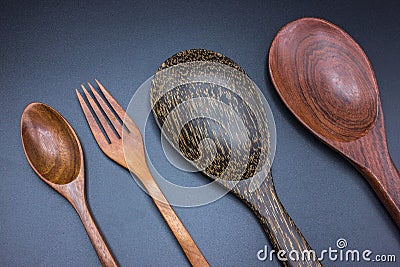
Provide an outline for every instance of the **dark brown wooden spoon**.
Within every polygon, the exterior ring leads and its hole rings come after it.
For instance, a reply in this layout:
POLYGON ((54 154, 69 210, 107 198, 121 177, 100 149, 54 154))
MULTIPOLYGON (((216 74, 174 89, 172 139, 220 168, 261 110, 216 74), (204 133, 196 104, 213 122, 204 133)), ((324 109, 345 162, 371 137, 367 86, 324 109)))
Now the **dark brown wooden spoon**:
MULTIPOLYGON (((276 194, 270 169, 274 147, 273 135, 275 131, 272 113, 267 110, 258 89, 240 66, 228 58, 219 53, 202 49, 185 50, 176 54, 164 62, 153 78, 150 97, 154 115, 163 133, 171 143, 183 156, 204 173, 228 188, 252 209, 260 221, 276 251, 282 250, 288 252, 295 250, 300 254, 312 250, 280 202, 276 194), (235 113, 241 122, 233 122, 236 127, 237 131, 230 131, 230 119, 234 121, 235 113), (203 147, 200 142, 212 139, 215 146, 203 147), (231 86, 222 86, 226 83, 231 86), (230 133, 234 138, 230 139, 230 133)), ((288 258, 288 261, 282 261, 283 266, 321 266, 317 259, 296 260, 288 258)))
POLYGON ((118 266, 107 246, 88 209, 84 191, 84 165, 82 149, 78 138, 74 131, 67 121, 55 110, 49 106, 41 103, 31 103, 25 109, 21 118, 21 135, 24 152, 29 163, 38 176, 46 183, 67 199, 77 212, 82 222, 94 248, 100 261, 103 266, 118 266))
POLYGON ((383 112, 380 100, 378 87, 372 67, 367 57, 359 45, 345 32, 335 25, 322 19, 310 18, 302 18, 286 25, 278 33, 272 43, 269 54, 269 70, 274 85, 286 105, 302 124, 321 140, 346 158, 362 173, 387 209, 399 228, 400 226, 400 175, 389 154, 386 139, 383 112))

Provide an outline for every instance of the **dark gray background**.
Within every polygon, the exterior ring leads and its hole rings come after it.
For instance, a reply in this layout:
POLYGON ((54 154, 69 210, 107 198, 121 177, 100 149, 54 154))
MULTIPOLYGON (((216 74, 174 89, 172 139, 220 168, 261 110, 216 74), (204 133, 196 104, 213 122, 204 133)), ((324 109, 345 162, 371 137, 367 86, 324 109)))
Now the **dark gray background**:
MULTIPOLYGON (((268 100, 275 117, 278 136, 277 150, 273 167, 276 189, 282 202, 312 247, 317 251, 335 246, 337 238, 346 238, 349 248, 364 250, 369 249, 376 253, 395 254, 400 262, 399 231, 362 176, 347 162, 316 139, 300 125, 288 111, 274 90, 267 72, 267 53, 274 35, 285 24, 300 17, 313 16, 324 18, 342 27, 362 46, 373 65, 379 85, 385 118, 389 148, 395 163, 400 167, 400 71, 400 5, 394 1, 308 1, 279 1, 139 1, 129 2, 108 1, 88 3, 69 1, 65 4, 11 1, 0 1, 1 62, 0 81, 1 103, 0 122, 2 141, 0 155, 2 178, 0 186, 0 266, 98 266, 99 262, 77 215, 65 200, 36 177, 25 159, 21 145, 19 120, 24 107, 32 101, 44 102, 54 107, 71 123, 81 140, 84 149, 87 178, 87 198, 94 216, 117 260, 123 266, 188 266, 187 261, 178 244, 150 199, 133 181, 128 172, 106 158, 97 147, 85 121, 73 90, 82 83, 99 78, 125 108, 139 84, 146 80, 166 58, 179 51, 192 48, 205 48, 223 53, 241 65, 258 85, 268 100)), ((212 266, 279 266, 276 260, 272 263, 258 261, 255 254, 266 245, 271 248, 255 216, 234 196, 228 195, 214 203, 196 208, 174 208, 212 266)), ((160 145, 160 132, 152 118, 146 129, 147 150, 160 172, 170 177, 208 181, 202 174, 185 174, 174 168, 163 155, 160 145)), ((357 264, 325 261, 326 266, 354 266, 357 264)))

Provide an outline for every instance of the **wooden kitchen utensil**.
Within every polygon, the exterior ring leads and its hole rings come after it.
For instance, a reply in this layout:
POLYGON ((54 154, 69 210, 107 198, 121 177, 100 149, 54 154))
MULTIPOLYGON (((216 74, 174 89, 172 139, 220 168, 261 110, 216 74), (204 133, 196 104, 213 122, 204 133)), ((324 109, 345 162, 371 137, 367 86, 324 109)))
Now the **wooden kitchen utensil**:
POLYGON ((345 32, 337 26, 322 19, 310 18, 303 18, 290 23, 283 27, 276 36, 271 46, 269 54, 269 70, 274 85, 285 104, 302 124, 322 141, 348 159, 365 177, 398 226, 400 228, 400 178, 398 170, 393 163, 388 150, 386 139, 383 114, 377 82, 370 62, 361 47, 345 32))
POLYGON ((123 167, 134 173, 149 194, 180 245, 192 266, 207 267, 209 264, 187 230, 166 199, 151 174, 147 166, 142 136, 134 121, 125 115, 125 111, 101 83, 96 80, 96 82, 109 104, 115 112, 113 112, 105 101, 90 83, 88 83, 90 89, 98 103, 96 103, 84 86, 82 88, 89 103, 94 112, 93 114, 78 90, 75 91, 90 129, 97 143, 103 152, 111 159, 123 167), (100 127, 102 127, 110 142, 108 142, 100 127), (94 117, 94 113, 97 118, 98 118, 100 125, 94 117), (124 135, 125 143, 121 140, 124 135), (124 120, 124 127, 120 122, 124 120), (107 120, 111 122, 110 126, 107 120))
MULTIPOLYGON (((178 151, 197 168, 229 189, 251 208, 260 221, 276 251, 281 250, 289 251, 296 250, 301 254, 304 250, 312 250, 280 202, 276 194, 270 169, 274 152, 274 140, 275 127, 272 114, 262 95, 251 80, 237 64, 221 54, 202 49, 194 49, 177 53, 162 64, 153 78, 150 97, 154 115, 162 131, 174 148, 178 151), (214 146, 207 147, 202 141, 211 139, 214 146)), ((322 266, 317 260, 295 260, 281 261, 284 266, 322 266)))
POLYGON ((21 122, 21 135, 24 152, 29 163, 38 176, 46 183, 69 201, 78 214, 82 222, 94 248, 100 261, 103 266, 118 266, 112 255, 94 221, 87 206, 84 190, 84 161, 82 149, 78 138, 74 131, 67 121, 55 110, 49 106, 41 103, 31 103, 25 109, 22 115, 21 122))

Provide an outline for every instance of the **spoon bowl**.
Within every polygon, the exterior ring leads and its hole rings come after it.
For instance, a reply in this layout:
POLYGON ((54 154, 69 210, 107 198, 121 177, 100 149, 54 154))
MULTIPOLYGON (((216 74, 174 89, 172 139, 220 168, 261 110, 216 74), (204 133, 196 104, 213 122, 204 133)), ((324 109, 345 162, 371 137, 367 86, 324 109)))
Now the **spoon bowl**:
POLYGON ((294 110, 297 118, 310 128, 315 133, 326 138, 344 142, 354 140, 364 136, 373 125, 377 117, 378 103, 378 89, 373 70, 365 54, 358 44, 345 32, 339 28, 323 20, 311 19, 303 19, 288 24, 278 33, 272 44, 269 63, 273 82, 289 109, 294 110))
POLYGON ((82 156, 82 150, 76 135, 62 117, 47 105, 33 103, 28 106, 23 114, 21 121, 21 128, 23 145, 28 161, 33 169, 41 178, 47 182, 59 185, 64 185, 72 182, 77 179, 83 167, 82 156))
POLYGON ((288 108, 304 126, 320 139, 345 157, 363 174, 391 215, 396 223, 400 227, 400 180, 399 173, 392 161, 388 151, 385 134, 383 113, 379 96, 379 92, 375 76, 371 64, 361 47, 344 31, 337 26, 322 19, 310 18, 303 18, 290 23, 283 27, 277 34, 272 43, 269 54, 269 69, 272 81, 278 93, 288 108))
POLYGON ((88 209, 84 192, 84 165, 82 149, 78 138, 74 131, 67 121, 55 110, 49 106, 41 103, 31 103, 25 109, 21 118, 21 135, 23 148, 27 159, 32 168, 42 180, 66 198, 74 208, 78 214, 90 239, 100 261, 103 266, 117 266, 116 262, 113 257, 94 221, 88 209))

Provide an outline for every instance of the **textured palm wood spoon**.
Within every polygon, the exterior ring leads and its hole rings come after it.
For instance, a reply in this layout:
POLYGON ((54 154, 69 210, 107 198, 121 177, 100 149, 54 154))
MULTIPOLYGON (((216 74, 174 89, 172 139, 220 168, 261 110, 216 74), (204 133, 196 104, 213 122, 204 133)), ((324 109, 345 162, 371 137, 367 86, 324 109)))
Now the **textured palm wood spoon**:
MULTIPOLYGON (((203 82, 191 82, 176 87, 164 94, 160 88, 164 87, 171 80, 169 76, 158 78, 156 73, 151 90, 151 99, 154 115, 168 140, 180 140, 175 143, 171 141, 172 145, 205 174, 213 179, 220 178, 225 175, 231 158, 233 144, 228 143, 228 135, 221 126, 220 122, 204 117, 198 117, 186 122, 181 129, 176 128, 180 121, 184 121, 194 110, 213 110, 218 114, 229 114, 233 109, 236 114, 241 114, 241 119, 248 131, 250 138, 250 145, 246 146, 241 138, 236 145, 247 151, 238 151, 247 155, 237 162, 238 169, 245 167, 239 174, 234 170, 230 172, 222 179, 217 179, 223 186, 227 187, 252 209, 257 216, 275 249, 288 251, 297 250, 300 254, 304 251, 311 249, 306 241, 280 202, 275 192, 270 169, 257 169, 258 164, 268 160, 268 156, 261 151, 268 151, 268 142, 261 142, 261 140, 270 138, 268 130, 271 126, 265 121, 258 121, 251 110, 265 110, 262 103, 254 94, 254 106, 250 107, 243 99, 232 90, 215 84, 203 82), (197 161, 204 151, 200 151, 199 143, 205 139, 212 139, 216 147, 216 154, 212 161, 206 168, 197 161), (228 109, 210 105, 201 105, 196 108, 178 108, 185 103, 207 98, 211 98, 224 103, 228 109), (256 173, 266 180, 255 190, 251 190, 251 183, 256 173), (238 182, 233 188, 229 185, 232 180, 238 182), (168 119, 173 123, 166 126, 168 119)), ((243 85, 250 81, 241 67, 225 56, 208 50, 198 49, 193 49, 176 54, 163 63, 157 73, 172 69, 187 63, 207 62, 216 63, 241 74, 240 77, 246 77, 232 82, 243 85)), ((290 260, 281 262, 286 266, 322 266, 317 260, 290 260)), ((186 69, 176 71, 176 76, 184 75, 193 70, 192 65, 186 69)), ((211 68, 211 72, 200 67, 200 76, 204 74, 214 75, 212 71, 218 72, 218 69, 211 68)), ((242 93, 252 96, 253 92, 241 87, 242 93)), ((223 77, 227 77, 220 73, 215 73, 223 77)))
POLYGON ((276 89, 286 105, 302 124, 321 140, 349 160, 365 177, 389 212, 396 223, 400 228, 400 180, 399 173, 392 161, 388 151, 385 134, 383 113, 379 96, 379 91, 372 67, 367 57, 361 48, 348 34, 338 27, 324 20, 312 18, 303 18, 290 23, 281 29, 276 36, 270 49, 269 58, 269 70, 276 89))
POLYGON ((56 110, 44 104, 38 103, 31 103, 25 109, 22 115, 21 122, 21 136, 25 154, 29 163, 38 176, 47 184, 58 192, 68 200, 77 212, 82 222, 94 248, 100 261, 103 266, 118 266, 106 244, 91 215, 88 209, 84 192, 84 165, 82 149, 78 138, 71 126, 68 123, 56 110))

